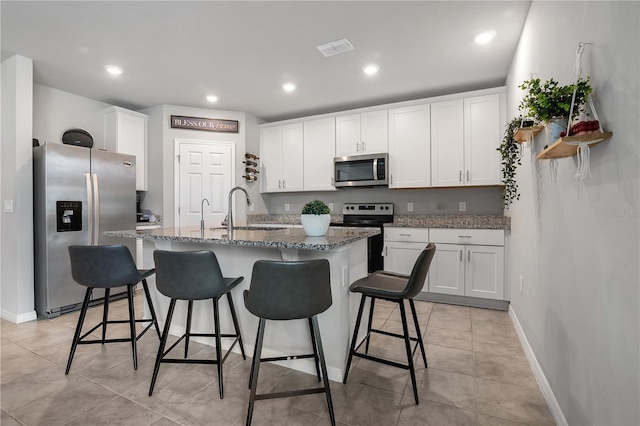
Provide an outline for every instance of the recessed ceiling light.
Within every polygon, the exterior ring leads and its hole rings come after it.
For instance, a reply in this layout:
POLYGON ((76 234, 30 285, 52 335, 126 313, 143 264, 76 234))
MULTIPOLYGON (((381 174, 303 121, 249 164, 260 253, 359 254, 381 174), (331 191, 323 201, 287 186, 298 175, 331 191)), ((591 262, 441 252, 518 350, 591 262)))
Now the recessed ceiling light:
POLYGON ((206 97, 206 100, 212 103, 216 102, 218 101, 218 97, 213 95, 210 95, 206 97))
POLYGON ((123 73, 123 69, 117 66, 113 65, 108 65, 104 67, 107 71, 108 72, 113 75, 119 75, 123 73))
POLYGON ((366 73, 364 74, 371 75, 376 74, 379 69, 379 66, 374 64, 371 64, 364 67, 363 70, 366 73))
POLYGON ((474 39, 475 42, 479 44, 483 44, 487 43, 493 39, 496 35, 496 31, 492 30, 488 30, 490 31, 485 31, 477 34, 474 39))
POLYGON ((286 83, 282 85, 282 87, 285 91, 290 92, 294 91, 296 87, 296 85, 292 83, 286 83))

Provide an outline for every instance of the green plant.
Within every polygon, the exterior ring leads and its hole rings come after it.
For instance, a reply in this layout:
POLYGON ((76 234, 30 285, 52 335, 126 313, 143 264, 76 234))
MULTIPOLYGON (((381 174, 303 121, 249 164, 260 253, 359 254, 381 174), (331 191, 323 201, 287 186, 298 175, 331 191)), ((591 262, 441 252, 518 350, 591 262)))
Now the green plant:
POLYGON ((324 202, 320 200, 314 200, 305 204, 302 209, 302 214, 322 215, 326 214, 330 214, 330 210, 328 206, 324 202))
POLYGON ((522 164, 518 145, 514 137, 522 121, 522 117, 515 117, 508 124, 501 144, 497 150, 500 151, 501 156, 502 174, 502 181, 505 186, 503 195, 504 205, 507 210, 512 202, 519 199, 518 186, 516 179, 515 179, 517 167, 522 164))
POLYGON ((578 116, 583 110, 589 94, 593 91, 589 84, 590 78, 585 79, 579 79, 576 83, 564 86, 560 86, 553 78, 543 83, 537 78, 525 81, 518 87, 526 92, 519 106, 519 110, 541 122, 556 117, 567 117, 572 119, 578 116), (570 118, 569 116, 574 90, 575 94, 574 109, 570 118))

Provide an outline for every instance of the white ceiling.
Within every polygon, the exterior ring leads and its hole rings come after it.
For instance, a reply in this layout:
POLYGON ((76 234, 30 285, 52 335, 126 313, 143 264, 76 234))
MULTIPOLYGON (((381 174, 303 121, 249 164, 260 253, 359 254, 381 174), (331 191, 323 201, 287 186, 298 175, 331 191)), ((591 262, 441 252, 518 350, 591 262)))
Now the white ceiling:
POLYGON ((54 2, 46 1, 1 1, 0 5, 1 23, 1 60, 18 53, 34 60, 34 82, 107 103, 134 109, 166 104, 244 111, 269 121, 503 85, 529 8, 530 1, 408 1, 291 1, 287 2, 87 1, 54 2), (347 37, 356 50, 326 58, 317 50, 315 46, 347 37), (498 34, 491 44, 481 46, 472 42, 476 32, 495 29, 498 34), (108 64, 120 65, 126 72, 118 78, 108 75, 103 68, 108 64), (361 68, 372 61, 381 67, 377 75, 366 77, 361 68), (296 82, 297 90, 286 94, 280 86, 286 81, 296 82), (215 105, 204 99, 210 93, 220 97, 215 105))

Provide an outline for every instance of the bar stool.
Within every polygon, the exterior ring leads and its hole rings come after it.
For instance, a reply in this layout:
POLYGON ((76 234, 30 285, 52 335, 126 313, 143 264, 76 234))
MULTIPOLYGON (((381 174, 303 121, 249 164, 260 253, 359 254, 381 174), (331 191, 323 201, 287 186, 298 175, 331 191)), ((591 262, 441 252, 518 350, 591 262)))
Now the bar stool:
POLYGON ((179 252, 155 250, 153 255, 156 268, 156 286, 159 292, 171 299, 161 340, 157 355, 149 393, 150 397, 153 391, 161 363, 180 363, 217 364, 220 399, 224 397, 222 365, 238 342, 244 360, 246 359, 241 335, 233 301, 230 291, 243 281, 244 277, 230 278, 223 277, 218 261, 214 253, 208 250, 200 251, 179 252), (191 320, 194 300, 206 300, 213 299, 213 306, 214 334, 208 333, 191 333, 191 320), (191 336, 206 337, 215 337, 216 353, 216 360, 201 360, 187 359, 189 340, 191 336), (178 300, 188 301, 188 306, 186 331, 169 349, 165 350, 175 306, 178 300), (226 294, 236 334, 224 334, 220 333, 219 306, 219 299, 226 294), (170 358, 165 357, 185 338, 184 359, 170 358), (235 339, 224 357, 222 357, 221 337, 234 337, 235 339))
POLYGON ((160 332, 156 316, 150 296, 146 279, 155 273, 155 269, 138 271, 128 247, 121 245, 88 246, 74 245, 68 247, 71 264, 72 278, 79 284, 87 287, 78 322, 73 340, 65 374, 69 373, 76 349, 79 344, 101 344, 117 342, 131 342, 133 355, 134 369, 137 369, 137 353, 136 342, 147 332, 150 327, 154 326, 160 339, 160 332), (92 292, 94 288, 103 288, 105 292, 102 322, 97 325, 81 336, 81 334, 92 292), (108 320, 110 289, 126 285, 127 290, 129 313, 129 320, 108 320), (151 319, 135 319, 133 299, 133 286, 142 281, 143 288, 151 315, 151 319), (107 324, 128 323, 130 327, 130 338, 106 339, 107 324), (98 340, 86 340, 86 337, 99 327, 102 327, 102 338, 98 340), (140 334, 136 336, 135 323, 150 322, 140 334))
POLYGON ((332 304, 329 262, 325 259, 304 261, 258 261, 254 264, 250 289, 244 292, 245 306, 251 313, 260 318, 250 377, 250 397, 246 424, 250 426, 255 401, 260 400, 319 393, 325 393, 332 425, 335 425, 335 419, 322 343, 318 326, 317 315, 327 310, 332 304), (260 363, 290 359, 288 356, 265 358, 261 358, 266 320, 293 320, 296 319, 307 319, 314 354, 296 355, 297 359, 314 358, 318 380, 321 381, 320 370, 322 371, 323 387, 266 394, 257 394, 257 386, 260 363))
POLYGON ((361 293, 362 295, 344 376, 343 383, 346 384, 353 355, 358 357, 396 367, 409 370, 413 388, 415 401, 418 405, 418 397, 413 360, 413 354, 419 345, 425 366, 427 368, 427 360, 413 299, 422 289, 432 260, 436 250, 435 244, 429 243, 419 256, 415 263, 410 276, 382 271, 378 271, 351 284, 350 291, 354 293, 361 293), (369 343, 372 332, 404 339, 408 363, 407 365, 382 358, 368 355, 369 343), (403 331, 402 335, 372 328, 372 317, 376 298, 396 302, 400 309, 403 331), (356 344, 365 302, 367 297, 371 297, 370 313, 367 330, 365 354, 356 352, 356 344), (408 330, 404 301, 405 299, 409 300, 416 331, 418 337, 411 337, 408 330), (415 347, 411 350, 411 341, 417 342, 415 347))

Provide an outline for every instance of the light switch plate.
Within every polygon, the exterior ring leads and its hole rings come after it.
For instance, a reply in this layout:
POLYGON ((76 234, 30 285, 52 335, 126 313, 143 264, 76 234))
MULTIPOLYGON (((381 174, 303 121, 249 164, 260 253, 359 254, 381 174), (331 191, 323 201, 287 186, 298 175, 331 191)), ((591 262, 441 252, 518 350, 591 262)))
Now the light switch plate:
POLYGON ((407 208, 408 212, 413 212, 414 206, 414 204, 410 202, 410 203, 407 204, 407 208))
POLYGON ((465 212, 466 210, 466 202, 459 202, 459 211, 461 212, 465 212))
POLYGON ((9 213, 13 213, 13 200, 4 200, 4 212, 9 213))
POLYGON ((329 203, 328 206, 331 212, 333 212, 334 208, 334 204, 333 203, 329 203))
POLYGON ((284 206, 285 211, 288 211, 286 212, 290 211, 290 204, 286 203, 284 206))

